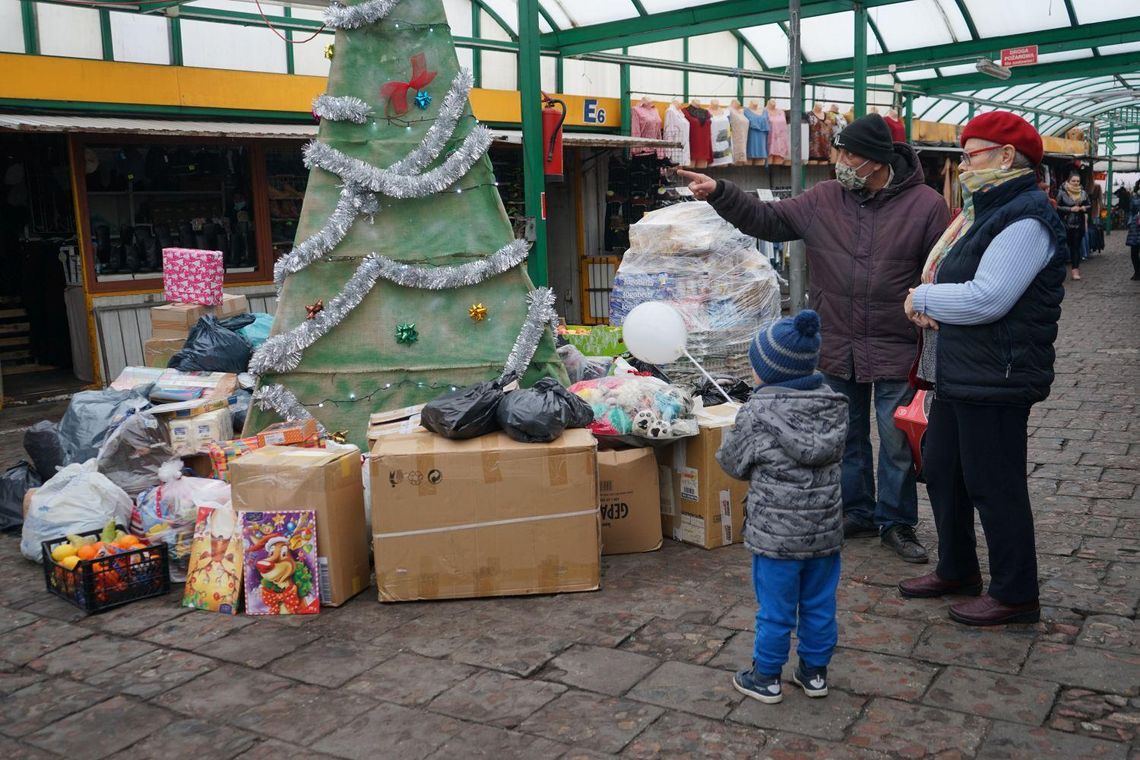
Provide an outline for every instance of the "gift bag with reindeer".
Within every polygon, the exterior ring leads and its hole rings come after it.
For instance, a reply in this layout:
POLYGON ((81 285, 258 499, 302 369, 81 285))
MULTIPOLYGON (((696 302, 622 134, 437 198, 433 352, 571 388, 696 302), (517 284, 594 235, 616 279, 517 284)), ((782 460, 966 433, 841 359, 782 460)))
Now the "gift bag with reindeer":
POLYGON ((319 590, 316 523, 314 510, 241 512, 243 540, 246 614, 253 615, 316 614, 319 610, 319 590))
POLYGON ((242 527, 237 514, 230 506, 220 507, 205 506, 198 509, 182 606, 228 614, 237 614, 240 610, 239 602, 242 588, 242 527))

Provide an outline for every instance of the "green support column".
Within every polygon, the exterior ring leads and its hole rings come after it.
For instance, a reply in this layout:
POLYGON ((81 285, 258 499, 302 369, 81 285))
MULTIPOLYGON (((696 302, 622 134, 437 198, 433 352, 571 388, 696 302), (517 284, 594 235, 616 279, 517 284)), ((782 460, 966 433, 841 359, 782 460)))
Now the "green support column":
POLYGON ((556 59, 556 68, 555 72, 556 76, 556 84, 555 88, 558 93, 564 93, 565 89, 564 74, 564 58, 559 54, 556 59))
MULTIPOLYGON (((295 62, 293 45, 292 41, 293 37, 293 32, 287 28, 284 32, 285 42, 286 74, 295 74, 295 62)), ((282 7, 284 17, 291 17, 292 13, 289 6, 282 7)))
MULTIPOLYGON (((479 48, 472 48, 472 74, 474 87, 478 88, 482 86, 481 51, 479 48)), ((471 1, 472 23, 472 37, 478 40, 481 36, 481 21, 482 13, 479 4, 471 1)))
POLYGON ((976 105, 974 101, 970 101, 968 105, 968 120, 972 120, 975 116, 976 110, 976 105))
MULTIPOLYGON (((631 135, 632 124, 631 105, 631 66, 627 63, 620 64, 620 102, 621 134, 626 135, 631 135)), ((628 55, 628 48, 622 48, 623 55, 628 55)))
POLYGON ((868 23, 867 8, 861 3, 856 3, 854 10, 855 17, 854 32, 854 108, 856 119, 867 114, 867 84, 868 78, 867 55, 867 39, 868 23))
MULTIPOLYGON (((687 103, 689 101, 690 93, 689 73, 687 70, 683 72, 683 80, 682 100, 687 103)), ((689 38, 683 38, 682 55, 683 62, 689 63, 689 38)))
MULTIPOLYGON (((745 52, 743 39, 737 38, 737 69, 743 71, 745 58, 744 53, 745 52)), ((743 104, 744 100, 744 79, 741 75, 737 77, 737 100, 743 104)))
POLYGON ((30 54, 39 54, 37 24, 34 3, 29 0, 21 0, 21 17, 23 29, 24 47, 25 53, 30 54))
POLYGON ((183 65, 183 59, 182 42, 180 26, 180 19, 176 17, 168 18, 168 29, 170 44, 170 61, 172 65, 179 66, 183 65))
POLYGON ((766 106, 769 99, 771 99, 771 80, 765 79, 764 82, 764 101, 766 106))
POLYGON ((110 14, 109 10, 103 9, 98 10, 99 17, 102 52, 102 59, 105 61, 114 61, 113 43, 110 14))
POLYGON ((548 285, 548 269, 546 231, 546 223, 543 217, 543 197, 545 185, 541 114, 541 74, 538 0, 518 0, 519 28, 518 80, 521 99, 525 212, 534 225, 533 244, 527 263, 529 275, 536 286, 548 285))
POLYGON ((905 130, 907 143, 913 141, 914 102, 914 96, 908 93, 905 97, 905 130))
MULTIPOLYGON (((1106 235, 1112 231, 1113 170, 1114 162, 1111 160, 1113 155, 1115 146, 1114 141, 1114 124, 1110 122, 1107 128, 1106 143, 1106 154, 1109 158, 1106 179, 1106 197, 1105 202, 1108 213, 1105 228, 1106 235)), ((1091 152, 1095 153, 1095 146, 1091 152)))

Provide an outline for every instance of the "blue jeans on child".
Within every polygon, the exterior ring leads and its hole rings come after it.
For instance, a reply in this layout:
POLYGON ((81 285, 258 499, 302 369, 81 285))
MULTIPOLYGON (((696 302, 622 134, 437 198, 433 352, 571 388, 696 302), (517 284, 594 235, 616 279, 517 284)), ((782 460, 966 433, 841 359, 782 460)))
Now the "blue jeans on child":
POLYGON ((825 381, 834 390, 846 396, 849 403, 849 426, 842 466, 841 482, 844 514, 869 527, 876 526, 882 532, 896 525, 916 526, 918 520, 916 479, 911 452, 905 434, 895 426, 893 415, 897 407, 910 402, 915 392, 907 381, 880 381, 872 383, 862 383, 825 374, 825 381), (870 432, 872 395, 874 403, 879 440, 877 487, 870 432))
POLYGON ((765 675, 779 675, 788 659, 791 630, 797 628, 799 659, 807 666, 813 668, 827 667, 837 642, 836 593, 840 572, 840 554, 806 560, 785 560, 753 555, 753 584, 758 604, 753 659, 756 672, 765 675))

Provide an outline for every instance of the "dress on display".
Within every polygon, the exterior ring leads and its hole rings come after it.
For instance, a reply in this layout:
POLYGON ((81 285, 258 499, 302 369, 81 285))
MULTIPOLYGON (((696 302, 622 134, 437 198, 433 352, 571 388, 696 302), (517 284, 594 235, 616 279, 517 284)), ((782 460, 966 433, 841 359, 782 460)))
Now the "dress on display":
POLYGON ((732 109, 729 116, 732 132, 732 159, 733 163, 741 164, 746 163, 749 157, 747 151, 750 128, 750 123, 743 109, 738 110, 732 109))
POLYGON ((747 146, 747 159, 765 159, 768 155, 769 121, 767 110, 758 112, 748 109, 743 112, 749 123, 749 128, 747 146))
POLYGON ((905 125, 899 120, 888 116, 883 118, 890 129, 893 142, 906 142, 906 138, 905 125))
MULTIPOLYGON (((634 107, 631 112, 632 119, 631 130, 632 136, 654 139, 661 139, 663 131, 662 119, 654 103, 647 103, 643 102, 634 107)), ((645 155, 656 154, 658 158, 665 158, 665 153, 664 149, 642 148, 632 149, 632 155, 645 155)))
POLYGON ((690 145, 690 124, 682 112, 676 105, 671 105, 666 112, 664 121, 663 138, 668 141, 681 143, 681 147, 668 149, 665 155, 668 159, 681 166, 691 166, 690 145))
POLYGON ((710 113, 705 109, 689 105, 683 111, 684 115, 689 124, 689 136, 691 160, 694 164, 698 162, 710 163, 713 158, 711 124, 712 118, 710 113))
POLYGON ((710 164, 714 166, 727 165, 733 163, 733 154, 732 135, 730 119, 727 112, 722 111, 711 117, 712 151, 713 155, 710 164))
POLYGON ((776 109, 768 112, 769 118, 769 142, 768 151, 770 156, 786 159, 790 157, 790 140, 789 129, 785 113, 782 109, 776 109))
POLYGON ((809 136, 809 160, 826 160, 830 158, 832 129, 824 113, 817 114, 814 110, 808 112, 809 136))

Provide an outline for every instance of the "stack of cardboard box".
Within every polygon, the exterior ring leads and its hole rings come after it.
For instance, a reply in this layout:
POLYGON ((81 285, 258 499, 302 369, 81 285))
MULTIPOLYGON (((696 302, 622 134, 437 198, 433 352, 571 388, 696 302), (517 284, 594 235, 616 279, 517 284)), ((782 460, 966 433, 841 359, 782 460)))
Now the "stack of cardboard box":
POLYGON ((181 349, 190 331, 202 316, 209 314, 220 320, 248 312, 249 308, 248 300, 244 295, 224 294, 220 306, 206 306, 184 303, 169 303, 151 308, 151 337, 144 342, 145 365, 149 367, 166 367, 171 357, 181 349))

